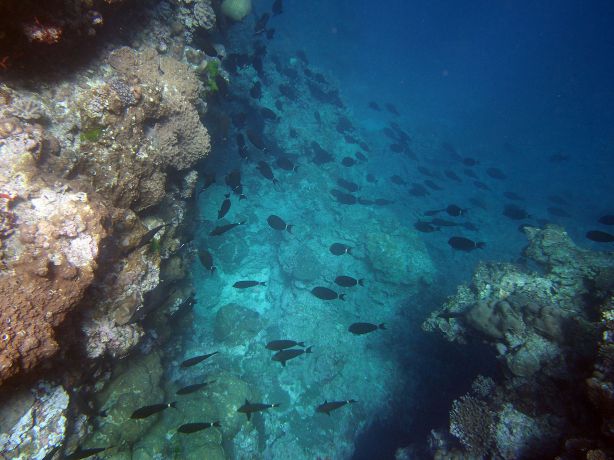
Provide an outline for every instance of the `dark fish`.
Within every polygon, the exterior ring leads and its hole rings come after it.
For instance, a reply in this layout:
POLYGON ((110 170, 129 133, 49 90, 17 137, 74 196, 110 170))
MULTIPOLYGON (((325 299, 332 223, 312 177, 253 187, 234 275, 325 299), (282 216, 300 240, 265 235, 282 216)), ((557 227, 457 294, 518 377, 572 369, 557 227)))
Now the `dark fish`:
POLYGON ((458 182, 462 182, 462 181, 453 171, 449 170, 445 170, 444 173, 449 179, 454 180, 458 182))
POLYGON ((614 242, 614 235, 613 235, 609 233, 597 230, 593 230, 586 233, 586 237, 590 240, 597 242, 603 243, 607 243, 614 242))
POLYGON ((298 171, 298 165, 295 165, 291 160, 286 157, 279 157, 276 161, 275 165, 281 169, 288 171, 298 171))
POLYGON ((444 189, 438 185, 431 180, 430 179, 423 182, 430 188, 435 191, 440 191, 444 189))
POLYGON ((304 342, 299 342, 291 340, 275 340, 267 343, 266 348, 274 351, 278 351, 294 347, 296 346, 305 347, 304 342))
POLYGON ((478 177, 474 170, 470 169, 464 169, 463 172, 466 176, 476 179, 478 179, 478 177))
POLYGON ((434 177, 434 173, 427 168, 422 166, 418 166, 417 171, 426 176, 433 177, 434 177))
POLYGON ((488 191, 491 191, 491 188, 486 184, 480 181, 476 181, 473 181, 474 186, 480 189, 488 191))
POLYGON ((503 215, 513 220, 519 220, 526 219, 531 217, 524 208, 512 204, 508 204, 504 206, 503 215))
POLYGON ((341 408, 347 404, 352 404, 358 401, 351 399, 350 400, 340 401, 334 401, 328 402, 327 400, 322 404, 316 407, 316 412, 320 413, 324 413, 330 416, 330 412, 337 409, 341 408))
POLYGON ((288 360, 295 358, 303 354, 312 353, 312 348, 311 346, 305 349, 284 349, 279 351, 273 355, 272 360, 281 362, 282 366, 285 367, 288 360))
POLYGON ((262 160, 258 162, 257 170, 258 169, 262 176, 269 180, 273 182, 273 184, 278 184, 279 182, 274 176, 273 172, 269 165, 264 160, 263 162, 262 160))
POLYGON ((495 179, 502 180, 507 179, 507 175, 502 171, 496 167, 492 167, 487 169, 487 174, 491 177, 495 179))
POLYGON ((252 86, 249 92, 250 96, 255 99, 261 99, 262 95, 262 91, 261 84, 260 82, 255 82, 252 86))
POLYGON ((334 300, 336 299, 345 300, 345 294, 338 294, 334 291, 328 288, 319 286, 312 289, 311 292, 312 294, 322 300, 334 300))
POLYGON ((79 446, 75 451, 61 458, 65 460, 77 460, 84 459, 90 457, 107 449, 108 448, 91 448, 83 449, 79 446))
POLYGON ((179 395, 185 395, 193 393, 215 382, 215 380, 211 381, 202 383, 189 385, 177 390, 176 394, 179 395))
POLYGON ((510 191, 507 191, 503 193, 504 197, 513 201, 524 201, 524 198, 519 195, 515 193, 510 191))
POLYGON ((179 427, 177 431, 186 434, 188 434, 204 430, 213 427, 222 427, 219 421, 214 422, 202 422, 190 423, 184 424, 179 427))
POLYGON ((477 231, 479 230, 477 226, 474 224, 470 222, 465 222, 461 224, 465 229, 472 231, 477 231))
POLYGON ((267 221, 270 227, 276 230, 281 230, 279 231, 287 230, 290 234, 292 229, 293 225, 286 224, 284 220, 278 216, 274 215, 270 215, 267 219, 267 221))
POLYGON ((254 31, 255 34, 259 34, 265 32, 268 21, 270 17, 269 13, 263 13, 260 17, 256 22, 255 24, 254 31))
POLYGON ((164 403, 145 406, 138 409, 133 412, 130 418, 135 419, 143 419, 160 412, 170 407, 176 408, 176 402, 169 403, 164 403))
POLYGON ((419 231, 424 233, 428 233, 440 230, 439 228, 432 225, 432 223, 424 221, 418 221, 414 224, 414 228, 419 231))
POLYGON ((394 203, 394 201, 382 198, 378 198, 374 200, 374 204, 381 206, 389 205, 394 203))
POLYGON ((366 180, 370 183, 375 183, 377 182, 377 178, 371 173, 370 173, 366 175, 366 180))
POLYGON ((396 116, 398 116, 400 115, 397 109, 394 105, 390 103, 386 103, 384 106, 389 112, 396 116))
POLYGON ((249 140, 258 150, 265 151, 266 149, 266 145, 264 141, 264 140, 259 133, 249 128, 246 131, 247 136, 249 140))
POLYGON ((358 322, 359 323, 354 323, 349 326, 348 331, 356 335, 361 335, 369 333, 375 331, 379 329, 385 330, 386 328, 384 322, 378 325, 370 323, 358 322))
POLYGON ((213 257, 211 253, 207 250, 205 249, 200 249, 198 252, 199 259, 204 268, 211 272, 212 273, 214 272, 216 268, 213 263, 213 257))
POLYGON ((600 217, 598 221, 600 223, 604 225, 614 225, 614 215, 605 215, 601 217, 600 217))
POLYGON ((240 150, 244 150, 246 147, 246 143, 243 134, 239 133, 236 135, 236 139, 237 145, 238 146, 240 150))
POLYGON ((160 230, 171 224, 162 224, 155 227, 144 234, 136 245, 124 251, 124 255, 126 256, 130 254, 140 248, 150 243, 151 241, 160 230))
POLYGON ((202 186, 200 190, 199 189, 199 194, 201 193, 210 187, 216 181, 216 177, 214 173, 209 173, 204 176, 204 181, 202 186))
POLYGON ((358 151, 356 153, 355 151, 355 156, 359 161, 363 161, 364 162, 368 161, 368 159, 362 152, 358 151))
POLYGON ((338 179, 337 180, 337 184, 350 192, 355 192, 359 190, 360 186, 357 184, 353 182, 345 180, 345 179, 340 178, 338 179))
POLYGON ((436 316, 444 319, 454 319, 461 318, 465 316, 464 312, 447 311, 443 311, 439 313, 436 316))
POLYGON ((272 11, 273 15, 278 15, 283 13, 283 7, 282 0, 275 0, 272 6, 272 11))
POLYGON ((274 38, 275 33, 275 29, 272 28, 267 30, 265 36, 266 34, 267 39, 271 40, 272 39, 274 38))
POLYGON ((480 199, 476 197, 473 197, 469 199, 470 203, 475 206, 484 210, 487 210, 487 207, 485 202, 480 199))
POLYGON ((218 211, 218 219, 222 218, 227 214, 230 209, 231 205, 230 194, 226 194, 225 196, 225 200, 223 201, 221 206, 219 210, 218 211))
POLYGON ((238 222, 216 227, 209 233, 209 236, 217 236, 221 235, 234 228, 240 225, 242 225, 246 223, 245 219, 244 221, 238 222))
POLYGON ((235 194, 239 195, 240 199, 247 198, 242 194, 241 174, 239 170, 234 170, 228 174, 225 178, 225 182, 231 189, 235 194))
POLYGON ((346 143, 349 144, 353 144, 357 145, 358 143, 358 139, 349 134, 345 133, 343 136, 346 143))
POLYGON ((309 64, 305 51, 301 50, 297 50, 296 53, 297 58, 303 62, 303 64, 308 65, 310 65, 309 64))
POLYGON ((238 281, 233 284, 233 288, 234 287, 238 289, 243 289, 258 286, 266 286, 266 282, 262 282, 253 280, 244 280, 242 281, 238 281))
POLYGON ((290 128, 289 130, 289 134, 291 138, 295 139, 298 138, 298 131, 294 128, 290 128))
POLYGON ((430 195, 430 193, 425 187, 420 184, 414 183, 410 189, 409 190, 409 194, 410 194, 417 197, 423 197, 429 195, 430 195))
POLYGON ((554 216, 566 218, 570 218, 572 216, 564 210, 560 208, 554 207, 548 207, 547 209, 548 213, 554 216))
POLYGON ((438 218, 433 218, 430 223, 433 225, 440 227, 450 227, 463 225, 460 223, 451 221, 438 218))
POLYGON ((403 186, 407 185, 407 183, 401 176, 397 175, 394 175, 390 177, 390 181, 395 184, 398 185, 403 186))
POLYGON ((432 216, 436 215, 441 212, 445 210, 443 209, 440 209, 436 210, 428 210, 424 212, 424 215, 427 216, 432 216))
POLYGON ((266 120, 277 120, 278 117, 276 113, 272 110, 266 107, 262 107, 260 111, 262 118, 266 120))
POLYGON ((329 193, 334 196, 336 201, 342 204, 351 205, 355 204, 357 203, 357 199, 354 195, 350 194, 334 189, 329 193))
POLYGON ((333 243, 329 248, 330 252, 334 255, 339 256, 348 253, 348 254, 352 254, 351 250, 352 248, 344 244, 340 243, 333 243))
POLYGON ((486 246, 484 242, 474 242, 474 241, 464 237, 454 236, 449 239, 448 243, 453 249, 457 250, 466 251, 470 251, 477 248, 482 249, 486 246))
POLYGON ((389 145, 389 147, 392 152, 397 153, 401 153, 405 150, 405 146, 399 143, 394 143, 389 145))
POLYGON ((375 201, 368 199, 366 199, 362 197, 358 197, 358 198, 357 202, 362 205, 371 205, 375 204, 375 201))
POLYGON ((197 356, 192 358, 190 358, 182 362, 180 365, 181 368, 187 368, 195 365, 219 353, 218 351, 211 353, 197 356))
POLYGON ((447 205, 446 212, 451 216, 457 217, 463 215, 467 209, 463 209, 456 205, 452 204, 448 206, 447 205))
POLYGON ((352 277, 348 276, 346 276, 340 275, 342 276, 337 276, 334 281, 338 285, 342 287, 352 287, 357 285, 364 286, 364 279, 356 279, 352 277))
POLYGON ((368 107, 372 109, 372 110, 381 111, 381 109, 379 105, 374 101, 370 101, 368 105, 368 107))
POLYGON ((316 142, 312 140, 311 147, 314 154, 313 161, 316 165, 321 165, 333 161, 334 157, 329 152, 324 149, 316 142))
POLYGON ((279 407, 279 403, 268 404, 262 403, 251 403, 246 399, 243 405, 237 409, 237 413, 238 412, 246 414, 248 421, 251 418, 251 414, 257 412, 266 410, 272 408, 279 407))
MULTIPOLYGON (((262 59, 260 55, 255 55, 252 60, 252 65, 253 67, 256 71, 258 75, 262 77, 264 68, 262 59)), ((262 94, 261 91, 260 94, 262 94)), ((260 99, 260 97, 257 98, 260 99)))
POLYGON ((317 111, 314 112, 314 117, 318 124, 321 124, 322 122, 321 116, 319 112, 317 111))
POLYGON ((462 162, 465 166, 469 166, 471 167, 476 165, 479 163, 476 159, 468 157, 467 157, 463 159, 462 162))
POLYGON ((341 162, 343 166, 350 167, 356 164, 356 160, 354 158, 350 157, 344 157, 341 162))
POLYGON ((280 100, 276 100, 275 102, 275 106, 279 112, 283 111, 283 105, 281 101, 280 100))

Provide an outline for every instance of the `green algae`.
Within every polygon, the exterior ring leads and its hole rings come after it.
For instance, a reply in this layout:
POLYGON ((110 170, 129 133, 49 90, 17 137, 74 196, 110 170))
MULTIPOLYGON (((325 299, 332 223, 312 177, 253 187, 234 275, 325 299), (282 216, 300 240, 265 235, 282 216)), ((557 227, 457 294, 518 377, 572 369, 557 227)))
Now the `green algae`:
POLYGON ((90 143, 97 142, 101 138, 103 133, 103 129, 99 127, 88 129, 80 133, 80 141, 84 143, 89 141, 90 143))

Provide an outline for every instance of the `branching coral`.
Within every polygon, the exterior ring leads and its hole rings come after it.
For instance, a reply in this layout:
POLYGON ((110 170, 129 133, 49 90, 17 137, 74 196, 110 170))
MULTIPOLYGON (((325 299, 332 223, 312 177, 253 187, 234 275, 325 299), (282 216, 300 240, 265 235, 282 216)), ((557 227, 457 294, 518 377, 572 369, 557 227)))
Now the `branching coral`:
POLYGON ((464 396, 459 399, 454 401, 450 413, 450 433, 457 437, 464 446, 472 453, 478 455, 483 455, 488 453, 492 447, 492 433, 494 422, 494 416, 490 411, 488 405, 483 401, 470 396, 464 396))

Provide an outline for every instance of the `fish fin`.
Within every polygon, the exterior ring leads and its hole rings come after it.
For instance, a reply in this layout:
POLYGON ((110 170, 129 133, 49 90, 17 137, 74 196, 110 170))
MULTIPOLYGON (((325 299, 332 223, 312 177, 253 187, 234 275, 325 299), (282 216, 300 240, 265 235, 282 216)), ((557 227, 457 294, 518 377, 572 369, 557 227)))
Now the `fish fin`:
POLYGON ((250 421, 251 419, 251 412, 246 412, 247 420, 250 421))
POLYGON ((329 417, 330 415, 330 411, 325 411, 325 412, 329 417))
POLYGON ((217 267, 216 266, 212 266, 210 269, 211 273, 213 274, 217 267))
POLYGON ((280 405, 280 403, 273 403, 272 405, 271 403, 271 408, 279 407, 280 405))
POLYGON ((248 198, 245 196, 247 195, 242 194, 240 194, 239 197, 240 200, 248 198))
POLYGON ((292 227, 293 229, 294 225, 288 225, 287 224, 286 229, 289 233, 292 233, 292 227))
POLYGON ((476 247, 480 249, 484 249, 486 245, 486 243, 484 242, 478 242, 477 244, 476 242, 476 247))
POLYGON ((260 282, 258 283, 262 286, 266 286, 266 282, 260 282))
POLYGON ((274 185, 277 185, 281 182, 277 179, 275 178, 274 177, 272 181, 274 185))
POLYGON ((382 323, 378 325, 379 329, 386 330, 385 323, 382 323))
POLYGON ((227 197, 227 199, 230 198, 230 194, 228 193, 224 195, 226 199, 227 197))
POLYGON ((312 353, 312 346, 309 346, 305 351, 305 353, 312 353))
POLYGON ((297 342, 297 345, 303 347, 305 347, 305 343, 303 342, 297 342))
POLYGON ((216 422, 212 422, 212 426, 215 427, 221 427, 221 425, 220 421, 214 421, 216 422))
POLYGON ((359 278, 358 283, 360 286, 364 286, 364 279, 360 279, 359 278))
POLYGON ((348 254, 352 254, 352 248, 349 248, 349 246, 346 250, 346 251, 348 254))
POLYGON ((298 172, 299 166, 295 166, 293 170, 294 172, 298 172))
POLYGON ((284 360, 285 361, 281 361, 282 367, 286 367, 286 361, 284 360))
POLYGON ((343 301, 345 300, 345 294, 339 294, 339 299, 343 301))
POLYGON ((244 221, 240 221, 238 224, 240 225, 244 225, 246 222, 246 220, 242 220, 244 221))
POLYGON ((176 410, 177 403, 178 402, 174 401, 170 403, 169 402, 169 407, 175 408, 176 410))

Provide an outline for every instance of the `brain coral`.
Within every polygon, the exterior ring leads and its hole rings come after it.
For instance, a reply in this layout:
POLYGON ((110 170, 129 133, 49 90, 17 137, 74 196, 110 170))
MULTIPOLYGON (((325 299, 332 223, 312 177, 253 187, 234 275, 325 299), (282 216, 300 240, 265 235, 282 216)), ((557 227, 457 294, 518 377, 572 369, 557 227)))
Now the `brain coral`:
POLYGON ((252 7, 251 0, 224 0, 221 6, 222 12, 227 16, 236 21, 240 21, 250 13, 252 7))

